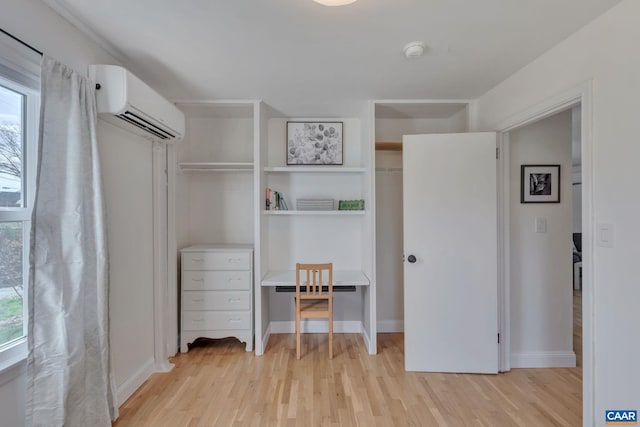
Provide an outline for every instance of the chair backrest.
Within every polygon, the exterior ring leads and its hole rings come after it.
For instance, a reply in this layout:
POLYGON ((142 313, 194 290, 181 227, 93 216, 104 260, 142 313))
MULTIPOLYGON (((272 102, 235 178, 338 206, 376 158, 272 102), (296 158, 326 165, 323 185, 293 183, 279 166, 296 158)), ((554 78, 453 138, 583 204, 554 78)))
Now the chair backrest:
POLYGON ((322 298, 331 297, 333 290, 333 267, 332 263, 316 264, 308 264, 296 263, 296 297, 301 297, 314 298, 312 297, 322 298))

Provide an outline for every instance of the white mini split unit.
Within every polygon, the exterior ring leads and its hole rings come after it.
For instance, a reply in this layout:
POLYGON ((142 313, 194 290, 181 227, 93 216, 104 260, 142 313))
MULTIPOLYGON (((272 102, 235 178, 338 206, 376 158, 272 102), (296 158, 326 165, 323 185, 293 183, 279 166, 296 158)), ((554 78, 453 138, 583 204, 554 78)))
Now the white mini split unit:
POLYGON ((173 142, 183 138, 185 130, 185 116, 177 107, 157 93, 150 87, 123 67, 112 65, 89 65, 89 75, 96 83, 97 112, 101 118, 117 126, 149 139, 157 141, 173 142))

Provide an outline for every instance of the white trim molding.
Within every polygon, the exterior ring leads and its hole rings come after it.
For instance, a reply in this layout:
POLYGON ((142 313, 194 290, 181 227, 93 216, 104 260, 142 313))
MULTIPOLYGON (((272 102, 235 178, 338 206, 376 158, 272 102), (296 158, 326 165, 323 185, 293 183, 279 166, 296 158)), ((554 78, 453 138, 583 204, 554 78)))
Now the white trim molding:
POLYGON ((572 351, 568 352, 558 351, 546 351, 542 352, 529 352, 511 353, 511 368, 571 368, 576 367, 576 354, 572 351))
POLYGON ((26 344, 26 339, 23 339, 23 342, 9 350, 11 353, 0 365, 0 387, 21 375, 26 375, 26 363, 27 359, 26 344))
MULTIPOLYGON (((377 348, 371 348, 374 344, 371 340, 364 325, 361 325, 361 335, 363 338, 365 345, 365 347, 369 350, 369 354, 372 355, 376 355, 377 353, 377 348)), ((377 347, 377 343, 374 345, 377 347)))
POLYGON ((271 322, 270 322, 267 327, 262 337, 260 342, 261 344, 260 352, 258 352, 257 342, 257 333, 256 336, 256 356, 261 356, 264 354, 268 344, 272 331, 271 326, 271 322))
POLYGON ((140 369, 133 374, 122 384, 117 389, 117 403, 119 407, 122 406, 131 395, 142 386, 143 383, 149 378, 152 373, 154 373, 155 363, 154 359, 149 359, 140 369))
POLYGON ((377 333, 391 333, 404 332, 404 322, 403 318, 398 320, 377 320, 377 333))
POLYGON ((167 187, 167 162, 166 145, 155 141, 152 148, 153 200, 153 261, 153 274, 154 278, 153 293, 154 323, 154 347, 155 371, 169 372, 175 366, 167 360, 172 354, 168 354, 167 338, 170 321, 168 317, 174 313, 168 299, 169 294, 168 257, 167 187))

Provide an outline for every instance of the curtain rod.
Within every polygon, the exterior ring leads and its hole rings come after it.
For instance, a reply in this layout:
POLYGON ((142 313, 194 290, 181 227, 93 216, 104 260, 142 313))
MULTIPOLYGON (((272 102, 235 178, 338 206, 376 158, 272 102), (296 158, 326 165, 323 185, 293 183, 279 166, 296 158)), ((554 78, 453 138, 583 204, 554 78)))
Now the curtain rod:
POLYGON ((1 28, 0 27, 0 32, 1 32, 33 51, 37 53, 41 56, 43 56, 43 52, 35 48, 29 44, 20 39, 1 28))

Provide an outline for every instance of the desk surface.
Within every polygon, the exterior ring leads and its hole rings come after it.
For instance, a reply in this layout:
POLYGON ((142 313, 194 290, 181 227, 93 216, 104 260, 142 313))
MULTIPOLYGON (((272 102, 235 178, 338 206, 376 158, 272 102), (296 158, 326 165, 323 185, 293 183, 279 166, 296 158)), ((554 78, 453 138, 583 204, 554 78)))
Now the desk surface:
MULTIPOLYGON (((367 276, 361 270, 334 270, 333 275, 334 285, 337 286, 344 285, 369 286, 370 282, 367 276)), ((295 270, 282 270, 280 271, 269 271, 262 280, 261 285, 264 286, 295 286, 295 270)))

